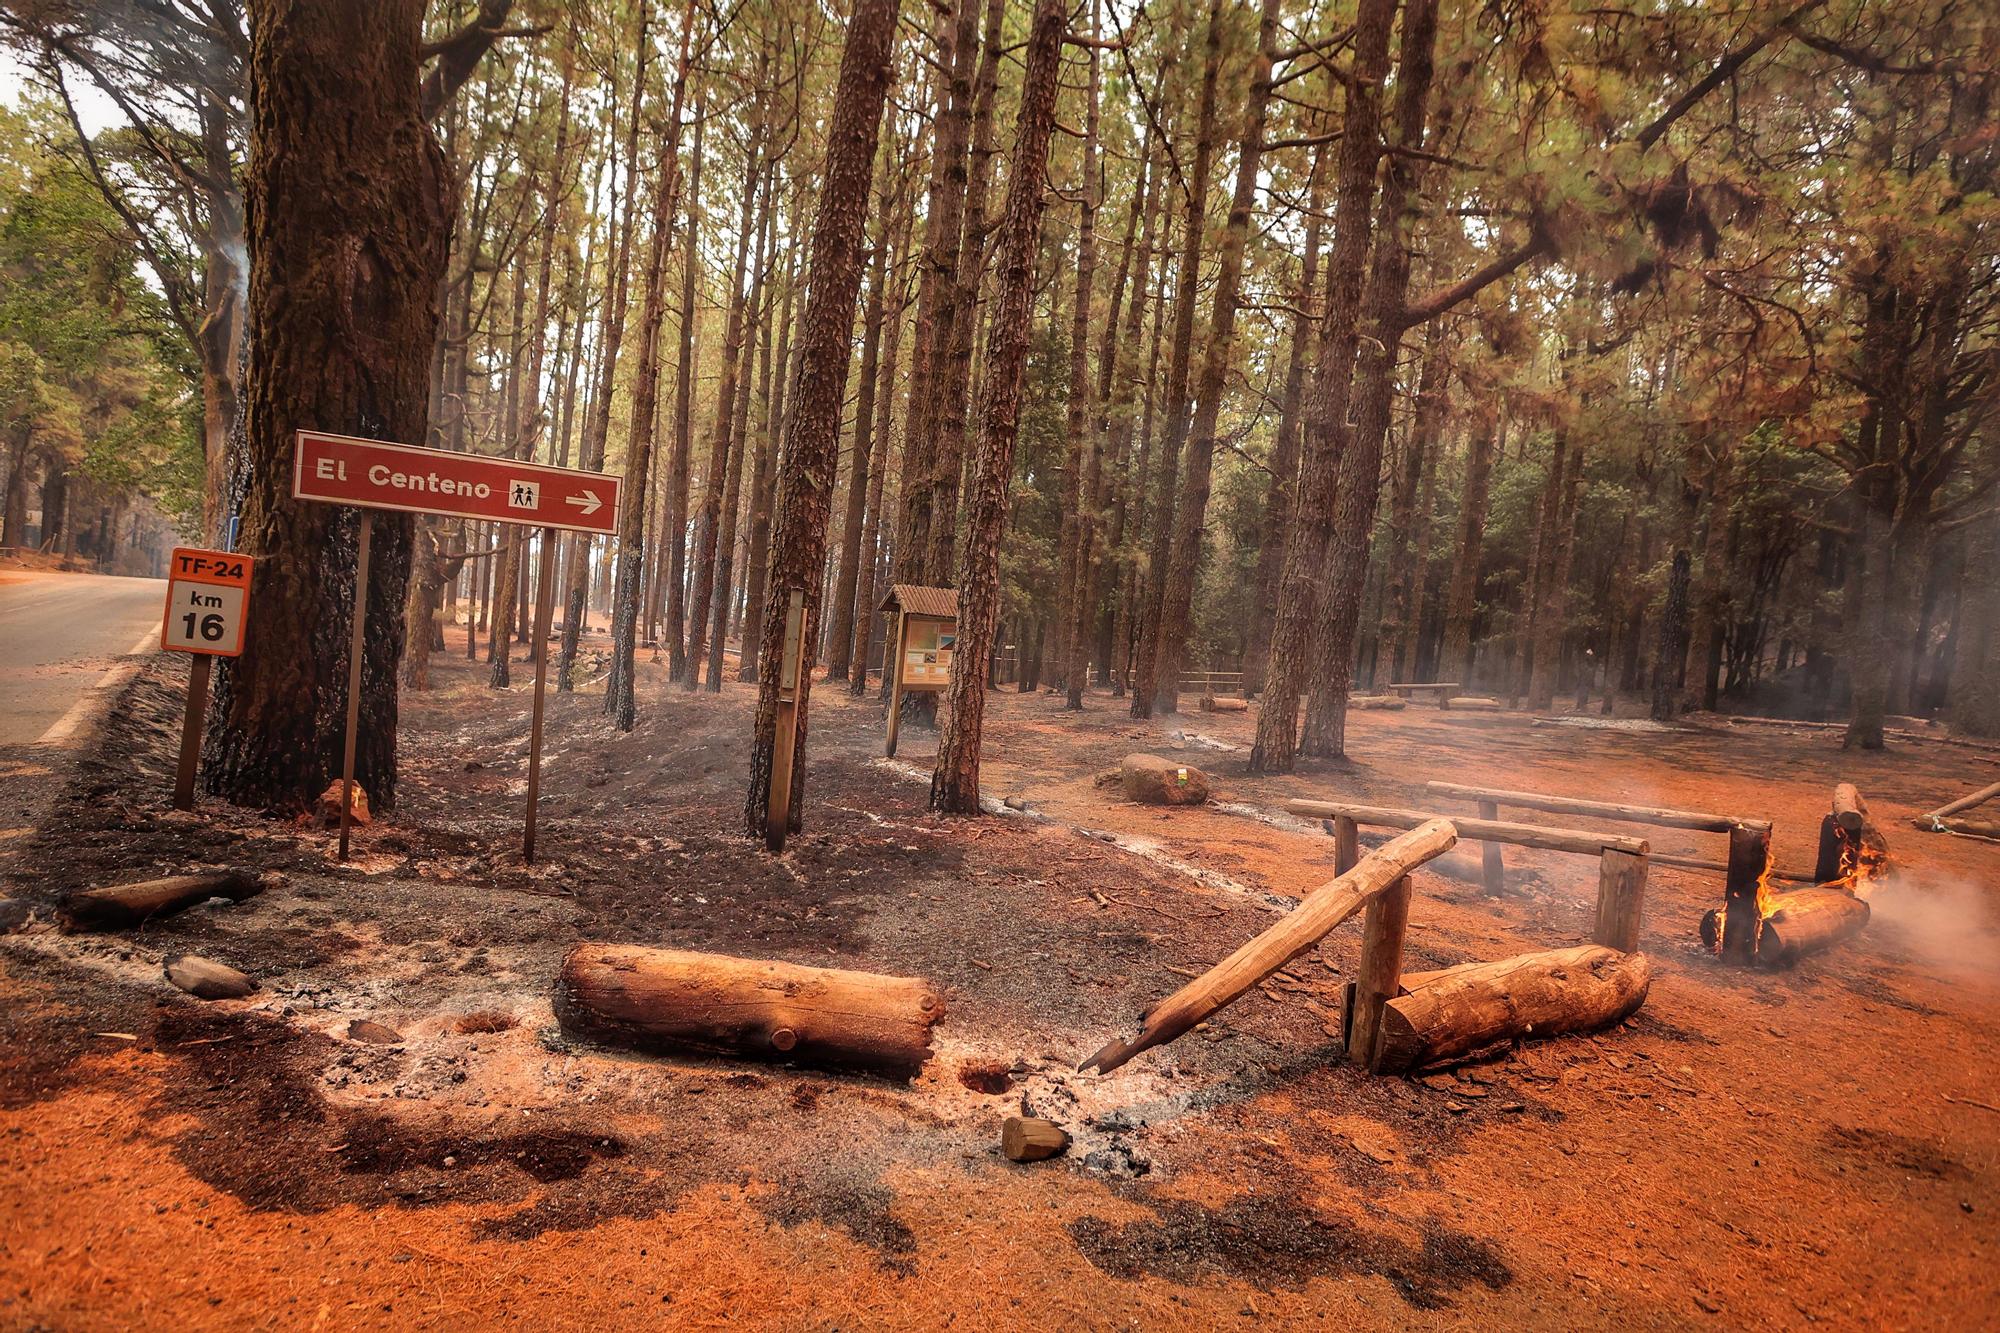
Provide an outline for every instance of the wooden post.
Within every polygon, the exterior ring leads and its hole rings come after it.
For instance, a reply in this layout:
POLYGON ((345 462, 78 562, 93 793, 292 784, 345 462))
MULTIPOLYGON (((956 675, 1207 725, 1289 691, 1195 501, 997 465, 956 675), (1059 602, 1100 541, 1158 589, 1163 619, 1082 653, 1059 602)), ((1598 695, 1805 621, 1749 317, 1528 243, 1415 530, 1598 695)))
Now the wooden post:
POLYGON ((1353 868, 1359 859, 1358 826, 1355 820, 1343 815, 1334 817, 1335 859, 1336 875, 1344 874, 1353 868))
MULTIPOLYGON (((1143 1051, 1174 1040, 1241 996, 1382 895, 1391 891, 1411 870, 1450 849, 1458 838, 1450 821, 1434 818, 1371 852, 1351 870, 1309 894, 1292 911, 1209 970, 1152 1007, 1142 1016, 1140 1032, 1130 1039, 1114 1039, 1079 1065, 1079 1070, 1093 1068, 1108 1074, 1143 1051)), ((1395 937, 1400 951, 1401 927, 1395 926, 1395 937)))
POLYGON ((765 841, 771 852, 782 852, 789 829, 790 800, 797 731, 798 694, 804 656, 803 649, 804 591, 789 589, 777 697, 777 716, 765 822, 765 841))
POLYGON ((198 763, 213 661, 209 654, 193 654, 173 799, 173 808, 184 811, 191 810, 194 804, 194 785, 198 763))
POLYGON ((1730 830, 1721 951, 1723 960, 1747 965, 1754 960, 1762 913, 1759 897, 1760 888, 1769 860, 1769 831, 1744 824, 1730 830))
POLYGON ((902 669, 908 614, 898 606, 894 630, 889 646, 889 656, 885 658, 884 666, 890 685, 885 752, 886 757, 895 757, 897 747, 903 689, 902 669))
POLYGON ((372 527, 372 509, 362 508, 360 516, 355 584, 351 617, 350 650, 344 742, 338 859, 345 861, 349 855, 353 781, 360 703, 372 527))
MULTIPOLYGON (((1489 896, 1501 896, 1504 892, 1504 864, 1499 844, 1489 841, 1483 843, 1481 853, 1483 890, 1489 896)), ((1493 821, 1498 820, 1498 806, 1494 801, 1481 799, 1477 804, 1478 817, 1484 820, 1493 821)))
POLYGON ((544 528, 534 629, 533 657, 535 665, 526 813, 523 846, 524 861, 531 864, 535 860, 546 681, 548 660, 547 643, 551 631, 554 575, 561 563, 555 558, 558 535, 555 528, 544 528))
POLYGON ((1600 857, 1600 879, 1594 924, 1591 938, 1594 943, 1627 953, 1637 952, 1638 948, 1648 868, 1647 857, 1607 847, 1600 857))
POLYGON ((1402 956, 1411 896, 1411 881, 1405 875, 1370 902, 1366 910, 1362 949, 1350 1024, 1345 1033, 1348 1061, 1372 1069, 1376 1053, 1384 1004, 1398 994, 1402 968, 1402 956))

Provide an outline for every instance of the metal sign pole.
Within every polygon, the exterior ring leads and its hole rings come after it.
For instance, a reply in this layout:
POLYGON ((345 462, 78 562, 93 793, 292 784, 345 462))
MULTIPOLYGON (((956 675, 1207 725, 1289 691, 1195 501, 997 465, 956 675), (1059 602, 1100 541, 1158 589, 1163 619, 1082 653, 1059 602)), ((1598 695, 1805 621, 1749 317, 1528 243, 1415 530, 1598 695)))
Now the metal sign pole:
POLYGON ((194 805, 193 792, 212 669, 212 657, 206 654, 195 654, 191 663, 188 693, 173 798, 173 809, 184 811, 192 810, 194 805))
POLYGON ((535 666, 525 828, 523 846, 524 861, 531 864, 535 858, 544 714, 545 687, 548 661, 548 641, 551 629, 554 581, 560 562, 556 559, 557 529, 543 528, 540 577, 535 618, 533 655, 535 666))
POLYGON ((782 853, 789 830, 790 797, 797 735, 798 697, 804 658, 803 647, 804 591, 796 588, 789 591, 784 632, 782 660, 778 680, 778 696, 774 746, 767 798, 765 838, 768 849, 782 853))
POLYGON ((345 862, 349 855, 352 794, 360 703, 373 511, 364 507, 360 512, 360 521, 355 586, 351 619, 350 658, 344 744, 338 858, 345 862))

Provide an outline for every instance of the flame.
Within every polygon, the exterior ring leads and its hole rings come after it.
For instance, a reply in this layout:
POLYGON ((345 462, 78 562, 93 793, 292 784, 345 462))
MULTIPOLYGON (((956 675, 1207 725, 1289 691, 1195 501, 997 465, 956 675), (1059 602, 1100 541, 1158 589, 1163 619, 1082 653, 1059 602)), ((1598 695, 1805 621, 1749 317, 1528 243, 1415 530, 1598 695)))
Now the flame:
POLYGON ((1844 830, 1836 831, 1841 847, 1840 863, 1842 876, 1828 886, 1844 888, 1858 898, 1867 899, 1878 881, 1886 875, 1890 865, 1886 844, 1872 826, 1865 825, 1859 833, 1851 835, 1844 830))

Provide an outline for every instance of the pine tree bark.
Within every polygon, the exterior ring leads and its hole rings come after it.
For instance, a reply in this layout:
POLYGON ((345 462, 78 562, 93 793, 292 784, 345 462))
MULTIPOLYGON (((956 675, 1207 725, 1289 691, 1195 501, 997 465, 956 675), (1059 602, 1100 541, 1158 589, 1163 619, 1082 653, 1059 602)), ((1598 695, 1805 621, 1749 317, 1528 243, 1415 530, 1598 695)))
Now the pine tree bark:
POLYGON ((1558 457, 1563 463, 1557 486, 1554 520, 1548 543, 1550 549, 1537 611, 1532 669, 1527 693, 1528 707, 1538 712, 1551 709, 1557 689, 1563 642, 1569 622, 1569 588, 1573 559, 1576 512, 1580 494, 1584 448, 1582 440, 1570 441, 1568 427, 1557 430, 1558 457))
MULTIPOLYGON (((1065 710, 1080 710, 1087 677, 1086 614, 1094 514, 1102 455, 1096 436, 1088 356, 1091 311, 1096 267, 1095 219, 1100 200, 1101 179, 1096 157, 1100 118, 1099 102, 1101 83, 1099 52, 1094 46, 1087 51, 1088 77, 1080 170, 1077 269, 1072 315, 1069 387, 1065 425, 1068 444, 1068 469, 1063 527, 1059 537, 1061 557, 1059 576, 1059 654, 1065 690, 1065 710)), ((1092 16, 1092 40, 1100 35, 1095 3, 1092 16)))
POLYGON ((971 465, 964 445, 980 287, 985 270, 986 208, 996 151, 994 121, 1005 0, 987 0, 974 88, 957 258, 953 266, 950 313, 942 321, 944 354, 940 372, 931 506, 930 549, 926 559, 927 580, 935 586, 950 586, 954 579, 961 475, 971 465))
MULTIPOLYGON (((425 438, 430 353, 437 333, 453 208, 446 168, 420 99, 424 6, 416 0, 251 0, 249 67, 251 143, 246 175, 251 267, 242 452, 247 468, 239 550, 262 559, 247 610, 258 626, 254 650, 220 665, 204 777, 207 790, 241 805, 303 810, 340 769, 358 515, 349 509, 297 502, 289 496, 295 431, 306 428, 412 442, 425 438)), ((412 522, 402 514, 377 516, 366 604, 357 776, 375 805, 392 807, 396 793, 397 678, 402 649, 412 522)))
POLYGON ((873 467, 875 399, 878 388, 889 275, 889 227, 894 208, 890 185, 896 147, 893 135, 880 151, 880 175, 875 194, 880 201, 869 240, 870 258, 857 398, 840 551, 834 583, 833 604, 826 639, 827 679, 845 679, 852 659, 856 595, 860 579, 859 563, 873 467))
MULTIPOLYGON (((898 8, 897 0, 858 0, 849 22, 830 124, 818 212, 814 226, 805 317, 801 331, 797 396, 787 430, 773 550, 772 589, 760 627, 764 659, 781 662, 790 591, 802 590, 804 604, 789 811, 792 829, 800 826, 812 672, 827 552, 826 526, 836 471, 851 335, 862 268, 862 236, 883 105, 891 78, 890 55, 898 8)), ((774 670, 761 682, 753 742, 745 825, 754 837, 765 832, 778 713, 779 673, 774 670)))
POLYGON ((939 397, 956 301, 956 266, 961 242, 972 115, 972 82, 978 45, 977 14, 973 0, 959 0, 952 10, 938 6, 938 45, 945 77, 938 81, 931 177, 929 185, 901 473, 892 583, 927 584, 933 572, 929 567, 936 524, 952 525, 956 514, 940 512, 934 495, 938 463, 939 397))
POLYGON ((1955 652, 1947 696, 1947 715, 1955 731, 1974 736, 2000 736, 2000 673, 1995 672, 2000 660, 2000 516, 1989 515, 1970 527, 1961 574, 1961 583, 1954 621, 1955 652))
POLYGON ((1381 458, 1394 395, 1396 362, 1408 324, 1404 309, 1412 257, 1406 242, 1407 212, 1419 196, 1425 163, 1412 155, 1424 145, 1437 25, 1437 0, 1410 0, 1405 9, 1396 81, 1395 144, 1411 152, 1392 152, 1384 169, 1372 267, 1362 313, 1364 331, 1354 360, 1354 418, 1339 460, 1336 510, 1330 543, 1331 579, 1313 639, 1312 696, 1300 749, 1318 757, 1343 758, 1346 702, 1351 687, 1361 591, 1368 580, 1371 542, 1380 490, 1381 458))
POLYGON ((1264 0, 1230 210, 1218 256, 1219 264, 1169 560, 1157 647, 1156 710, 1167 713, 1177 712, 1179 678, 1189 633, 1194 589, 1201 558, 1219 415, 1234 352, 1234 331, 1240 282, 1257 187, 1279 30, 1279 0, 1264 0))
POLYGON ((999 611, 999 545, 1004 527, 1018 425, 1021 383, 1029 346, 1034 277, 1058 87, 1057 76, 1067 11, 1063 0, 1038 0, 1029 34, 1014 151, 998 242, 996 298, 987 340, 976 471, 968 509, 966 555, 958 589, 958 640, 946 693, 949 715, 941 731, 930 799, 931 808, 945 813, 976 814, 979 809, 979 767, 988 667, 999 611))
POLYGON ((1407 681, 1414 678, 1424 569, 1427 564, 1431 485, 1435 472, 1437 434, 1444 413, 1449 341, 1445 329, 1435 324, 1430 327, 1416 394, 1416 406, 1392 503, 1390 572, 1388 582, 1388 607, 1381 630, 1390 643, 1390 680, 1407 681))
POLYGON ((1654 721, 1671 722, 1679 713, 1680 684, 1678 674, 1685 659, 1688 636, 1688 602, 1692 563, 1687 549, 1678 549, 1673 553, 1670 578, 1660 621, 1658 646, 1655 657, 1650 714, 1654 721))
POLYGON ((640 605, 640 575, 645 563, 645 522, 657 421, 661 355, 660 334, 666 301, 666 261, 679 184, 679 147, 696 5, 690 0, 682 16, 679 57, 654 184, 651 234, 648 243, 630 423, 626 446, 626 469, 619 522, 615 584, 612 602, 612 656, 603 709, 620 731, 632 731, 636 724, 636 651, 640 605))
POLYGON ((1139 609, 1130 713, 1134 718, 1149 718, 1157 705, 1177 691, 1178 680, 1161 682, 1158 675, 1160 633, 1173 540, 1175 498, 1181 449, 1188 436, 1192 345, 1209 178, 1220 134, 1216 101, 1222 57, 1223 0, 1210 0, 1197 115, 1196 149, 1187 188, 1181 252, 1176 275, 1175 314, 1165 393, 1164 422, 1148 506, 1149 550, 1139 609))
POLYGON ((761 624, 767 590, 779 440, 785 414, 784 398, 789 377, 795 279, 789 259, 785 267, 783 304, 778 319, 776 350, 764 380, 762 440, 752 484, 751 521, 746 568, 747 603, 743 623, 743 650, 738 679, 747 682, 758 680, 761 645, 755 628, 761 624))
POLYGON ((1243 668, 1244 687, 1247 695, 1260 694, 1264 687, 1284 555, 1299 476, 1301 416, 1308 353, 1317 336, 1319 299, 1318 269, 1325 203, 1323 162, 1316 158, 1309 174, 1307 220, 1299 282, 1294 294, 1295 314, 1271 462, 1271 475, 1261 514, 1251 625, 1243 668))
POLYGON ((893 455, 891 433, 895 410, 895 393, 906 302, 902 264, 909 251, 915 218, 901 187, 897 192, 899 224, 889 270, 893 285, 876 399, 875 450, 880 456, 870 478, 861 553, 861 575, 854 608, 853 637, 849 674, 851 692, 858 697, 866 693, 873 632, 880 620, 876 609, 880 599, 880 581, 886 570, 885 552, 880 549, 884 527, 884 497, 893 455))
POLYGON ((685 676, 687 656, 687 593, 692 455, 692 413, 695 372, 698 281, 700 270, 699 229, 707 108, 706 96, 698 101, 683 230, 683 267, 681 283, 673 447, 665 529, 662 536, 668 551, 664 619, 669 678, 677 680, 685 676))
POLYGON ((1381 131, 1380 90, 1388 73, 1390 37, 1398 0, 1359 0, 1352 37, 1352 74, 1336 161, 1334 239, 1328 256, 1327 303, 1309 388, 1299 483, 1288 528, 1265 692, 1249 764, 1252 773, 1291 772, 1295 764, 1300 693, 1309 673, 1313 631, 1326 591, 1328 552, 1360 320, 1360 305, 1376 191, 1377 142, 1381 131))
MULTIPOLYGON (((736 611, 736 539, 741 515, 751 396, 751 375, 739 376, 730 431, 738 443, 731 453, 723 496, 717 540, 713 600, 704 687, 710 693, 721 692, 727 635, 736 611)), ((757 239, 748 309, 760 329, 767 327, 770 318, 766 259, 770 246, 777 166, 774 161, 767 170, 756 228, 757 239)))
MULTIPOLYGON (((730 468, 735 401, 741 366, 747 293, 744 288, 761 171, 762 134, 753 132, 746 162, 713 425, 690 583, 688 641, 683 686, 691 691, 698 687, 706 660, 713 601, 727 602, 727 587, 717 590, 716 569, 727 477, 730 468)), ((760 87, 767 72, 767 62, 760 61, 758 76, 760 87)))
MULTIPOLYGON (((635 43, 635 70, 624 155, 623 181, 625 190, 616 251, 607 270, 606 308, 598 358, 598 374, 584 428, 579 460, 585 470, 603 471, 616 369, 626 323, 633 234, 637 215, 638 145, 647 70, 652 44, 648 31, 649 6, 640 6, 635 43)), ((588 606, 589 555, 594 542, 584 535, 570 541, 562 636, 557 665, 557 692, 573 691, 575 657, 588 606)), ((613 98, 615 103, 617 61, 613 60, 613 98)))

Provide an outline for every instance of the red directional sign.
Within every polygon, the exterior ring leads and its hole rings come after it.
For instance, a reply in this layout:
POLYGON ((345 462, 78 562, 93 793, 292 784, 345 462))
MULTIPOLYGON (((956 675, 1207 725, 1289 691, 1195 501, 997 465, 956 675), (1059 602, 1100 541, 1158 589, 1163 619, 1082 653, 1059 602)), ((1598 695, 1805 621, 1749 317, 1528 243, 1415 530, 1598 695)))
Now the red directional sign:
POLYGON ((620 479, 604 474, 310 431, 298 432, 292 495, 296 498, 373 508, 448 515, 604 534, 617 530, 620 479))

